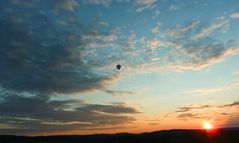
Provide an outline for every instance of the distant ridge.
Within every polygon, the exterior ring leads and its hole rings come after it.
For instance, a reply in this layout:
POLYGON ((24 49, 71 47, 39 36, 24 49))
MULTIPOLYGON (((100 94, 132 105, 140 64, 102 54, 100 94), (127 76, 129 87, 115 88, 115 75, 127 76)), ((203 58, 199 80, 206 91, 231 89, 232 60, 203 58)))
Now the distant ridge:
POLYGON ((0 143, 239 143, 239 128, 221 128, 223 129, 218 129, 213 132, 208 132, 205 130, 197 129, 199 130, 187 130, 181 129, 165 130, 149 132, 137 134, 126 133, 108 134, 81 135, 66 135, 46 136, 42 136, 30 137, 24 136, 4 135, 0 135, 0 143))

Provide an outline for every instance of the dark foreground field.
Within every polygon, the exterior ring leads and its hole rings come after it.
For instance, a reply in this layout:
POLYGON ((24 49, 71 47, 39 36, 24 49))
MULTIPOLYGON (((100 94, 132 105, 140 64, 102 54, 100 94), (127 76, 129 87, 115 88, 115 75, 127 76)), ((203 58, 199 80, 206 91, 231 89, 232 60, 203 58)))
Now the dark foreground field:
POLYGON ((239 128, 228 128, 226 129, 221 129, 216 131, 208 132, 204 130, 176 130, 158 131, 149 133, 135 134, 129 134, 125 133, 109 135, 107 134, 92 135, 88 135, 82 136, 84 135, 74 136, 57 136, 35 137, 12 136, 8 136, 4 135, 0 136, 0 143, 239 143, 239 128))

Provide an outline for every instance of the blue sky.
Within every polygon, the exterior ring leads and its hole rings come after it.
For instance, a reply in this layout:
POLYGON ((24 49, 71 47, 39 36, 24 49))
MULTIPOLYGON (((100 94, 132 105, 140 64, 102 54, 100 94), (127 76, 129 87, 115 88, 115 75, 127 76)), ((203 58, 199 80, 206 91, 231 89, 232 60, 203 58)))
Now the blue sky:
POLYGON ((239 45, 238 41, 239 35, 239 2, 235 0, 191 0, 87 0, 83 1, 77 0, 51 0, 47 1, 33 0, 27 1, 19 0, 0 1, 0 109, 0 134, 36 135, 109 133, 124 132, 138 132, 177 128, 201 128, 203 122, 211 122, 216 127, 238 126, 239 115, 238 110, 239 101, 238 96, 239 88, 239 45), (117 64, 123 67, 119 70, 115 69, 117 64))

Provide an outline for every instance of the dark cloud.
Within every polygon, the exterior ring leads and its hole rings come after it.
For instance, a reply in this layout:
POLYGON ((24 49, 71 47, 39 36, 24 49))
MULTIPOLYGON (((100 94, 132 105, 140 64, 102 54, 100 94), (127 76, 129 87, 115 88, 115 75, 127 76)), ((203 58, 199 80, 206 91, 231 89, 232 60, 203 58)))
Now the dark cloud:
POLYGON ((103 91, 114 96, 124 96, 135 95, 135 92, 127 91, 119 91, 109 90, 105 90, 103 91))
POLYGON ((182 113, 184 114, 180 114, 176 117, 182 119, 186 119, 199 118, 199 115, 198 114, 188 113, 182 113))
POLYGON ((159 123, 147 123, 150 125, 154 126, 159 125, 159 123))
POLYGON ((238 127, 239 125, 239 114, 236 115, 229 118, 229 119, 225 124, 226 127, 238 127))
POLYGON ((187 112, 193 110, 198 110, 207 108, 211 108, 214 106, 208 105, 201 105, 199 106, 190 106, 180 107, 179 110, 175 111, 176 112, 187 112))
POLYGON ((239 106, 239 101, 236 101, 230 104, 226 104, 220 107, 223 107, 221 108, 226 107, 232 107, 239 106))
POLYGON ((237 101, 235 101, 229 104, 225 104, 221 106, 218 107, 222 108, 227 109, 225 110, 229 112, 223 113, 222 112, 222 116, 224 116, 228 118, 225 124, 225 126, 230 127, 238 127, 239 125, 239 113, 237 111, 239 106, 239 102, 237 101), (232 112, 234 110, 237 112, 232 112))
POLYGON ((193 112, 196 110, 199 111, 201 110, 213 108, 215 106, 209 105, 199 105, 197 106, 189 106, 181 107, 177 110, 174 112, 173 113, 173 114, 177 114, 177 118, 184 120, 187 119, 195 119, 202 118, 200 119, 207 118, 208 118, 208 113, 201 114, 193 112))
MULTIPOLYGON (((92 30, 94 26, 81 26, 84 25, 76 21, 73 26, 69 21, 66 21, 67 26, 63 29, 57 22, 60 18, 56 16, 54 20, 48 15, 35 10, 36 11, 30 13, 30 20, 25 19, 21 22, 16 21, 16 17, 13 17, 15 11, 11 12, 9 18, 7 12, 5 17, 0 17, 0 70, 0 85, 5 88, 12 90, 34 92, 49 93, 51 92, 66 93, 82 91, 94 89, 103 88, 106 82, 113 80, 112 75, 101 72, 100 74, 96 72, 96 65, 90 65, 82 60, 81 56, 86 47, 85 48, 86 43, 81 40, 82 35, 93 34, 92 30)), ((68 16, 75 16, 72 14, 65 14, 68 16)), ((98 61, 92 58, 91 60, 98 61)))
POLYGON ((16 5, 28 7, 32 7, 36 6, 36 5, 39 0, 27 0, 29 1, 21 0, 9 0, 10 3, 14 5, 16 5))
POLYGON ((24 133, 20 130, 24 130, 29 133, 33 132, 50 131, 55 131, 55 132, 78 129, 78 130, 85 129, 92 129, 101 127, 117 125, 122 125, 134 121, 134 119, 131 115, 139 113, 136 109, 122 105, 108 105, 92 104, 88 104, 83 101, 79 100, 67 100, 61 101, 57 100, 52 100, 47 96, 30 96, 30 97, 15 95, 6 95, 2 96, 2 100, 0 103, 0 116, 1 124, 5 124, 9 128, 5 128, 1 129, 1 133, 7 133, 15 131, 14 135, 15 134, 24 133))

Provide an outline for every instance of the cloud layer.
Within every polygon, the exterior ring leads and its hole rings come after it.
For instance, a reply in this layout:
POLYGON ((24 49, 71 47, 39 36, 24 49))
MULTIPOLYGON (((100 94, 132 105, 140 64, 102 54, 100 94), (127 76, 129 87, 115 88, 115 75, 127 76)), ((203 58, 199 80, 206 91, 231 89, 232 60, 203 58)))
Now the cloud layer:
POLYGON ((178 119, 183 120, 192 120, 205 121, 209 121, 213 122, 219 126, 217 127, 237 127, 239 124, 238 119, 239 121, 239 115, 237 111, 238 111, 239 103, 238 101, 235 101, 235 102, 218 105, 209 104, 193 105, 181 107, 177 108, 179 109, 175 111, 174 112, 169 114, 171 117, 174 116, 178 119))
POLYGON ((98 104, 89 104, 81 100, 52 100, 47 96, 30 96, 30 97, 15 95, 6 95, 6 92, 5 95, 1 95, 0 110, 0 117, 1 125, 5 124, 5 128, 3 127, 0 132, 2 134, 17 134, 49 132, 57 132, 71 130, 78 130, 102 128, 112 128, 116 125, 121 125, 127 124, 135 120, 131 115, 139 113, 136 109, 127 106, 123 104, 104 105, 98 104))

